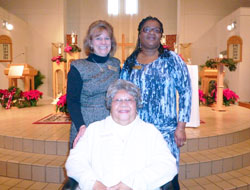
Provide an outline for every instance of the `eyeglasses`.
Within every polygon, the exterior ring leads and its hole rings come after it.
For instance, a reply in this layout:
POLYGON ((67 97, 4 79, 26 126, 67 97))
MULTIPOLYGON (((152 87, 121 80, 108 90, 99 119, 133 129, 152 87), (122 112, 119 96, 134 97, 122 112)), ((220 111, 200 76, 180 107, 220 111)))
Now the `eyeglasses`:
POLYGON ((162 29, 157 27, 145 27, 141 30, 145 33, 150 33, 152 31, 156 33, 161 33, 162 31, 162 29))
POLYGON ((124 102, 128 104, 132 104, 135 100, 131 99, 115 99, 111 102, 113 102, 117 104, 122 104, 124 102))

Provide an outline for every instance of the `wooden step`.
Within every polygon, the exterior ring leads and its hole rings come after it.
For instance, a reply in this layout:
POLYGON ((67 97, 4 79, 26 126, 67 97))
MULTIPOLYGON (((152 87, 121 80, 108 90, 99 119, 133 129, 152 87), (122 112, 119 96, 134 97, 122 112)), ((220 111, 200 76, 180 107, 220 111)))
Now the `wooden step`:
POLYGON ((44 154, 26 153, 18 151, 4 149, 0 148, 0 176, 9 177, 20 179, 24 179, 29 180, 41 182, 52 183, 62 183, 65 179, 65 171, 64 166, 67 156, 49 155, 44 154))
POLYGON ((180 158, 180 166, 179 175, 180 179, 187 179, 207 176, 211 175, 230 171, 241 168, 246 167, 250 165, 250 139, 243 142, 222 147, 213 149, 191 152, 181 153, 180 158))
POLYGON ((228 172, 212 175, 208 175, 210 176, 196 178, 192 179, 188 179, 180 180, 180 182, 181 190, 205 190, 203 189, 210 190, 249 190, 250 188, 250 166, 248 166, 240 169, 228 172))

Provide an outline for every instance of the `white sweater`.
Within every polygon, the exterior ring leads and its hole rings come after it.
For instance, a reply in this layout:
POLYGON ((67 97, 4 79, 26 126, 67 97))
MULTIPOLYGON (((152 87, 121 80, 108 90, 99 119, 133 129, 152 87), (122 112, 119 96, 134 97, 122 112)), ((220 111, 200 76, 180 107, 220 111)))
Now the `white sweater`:
POLYGON ((87 129, 84 135, 79 141, 74 149, 72 149, 66 163, 67 175, 79 182, 80 189, 85 190, 92 190, 94 184, 96 180, 102 182, 105 186, 110 187, 119 183, 122 182, 134 190, 149 190, 158 189, 159 187, 172 180, 177 173, 176 162, 160 132, 152 125, 141 120, 137 117, 132 123, 126 126, 122 126, 114 122, 111 115, 104 120, 92 123, 87 129))

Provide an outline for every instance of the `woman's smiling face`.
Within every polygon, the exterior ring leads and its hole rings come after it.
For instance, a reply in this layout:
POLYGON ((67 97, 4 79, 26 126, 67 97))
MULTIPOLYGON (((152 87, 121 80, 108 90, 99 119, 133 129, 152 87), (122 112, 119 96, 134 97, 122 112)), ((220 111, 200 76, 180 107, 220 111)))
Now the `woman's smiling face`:
POLYGON ((160 27, 160 25, 157 21, 153 20, 150 20, 146 21, 141 30, 139 36, 140 41, 141 45, 141 48, 148 49, 154 49, 159 47, 160 46, 160 42, 162 35, 162 31, 160 27))
POLYGON ((102 30, 100 34, 96 35, 94 35, 92 40, 91 42, 91 46, 93 49, 93 51, 96 55, 104 57, 108 55, 111 49, 111 39, 108 32, 106 30, 102 30))

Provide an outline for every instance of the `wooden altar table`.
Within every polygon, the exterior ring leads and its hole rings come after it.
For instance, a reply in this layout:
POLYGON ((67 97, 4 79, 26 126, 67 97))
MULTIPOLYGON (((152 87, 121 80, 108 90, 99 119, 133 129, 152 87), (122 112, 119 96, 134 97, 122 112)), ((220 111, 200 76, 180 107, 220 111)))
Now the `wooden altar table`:
POLYGON ((22 79, 24 82, 24 89, 25 91, 34 90, 34 78, 36 74, 37 76, 37 70, 35 69, 31 66, 27 64, 12 64, 14 63, 6 65, 8 66, 4 70, 4 74, 8 76, 9 83, 9 87, 13 86, 18 87, 17 83, 17 79, 22 79), (14 76, 16 75, 11 76, 10 77, 9 72, 11 68, 11 66, 23 66, 23 70, 20 76, 14 76))

